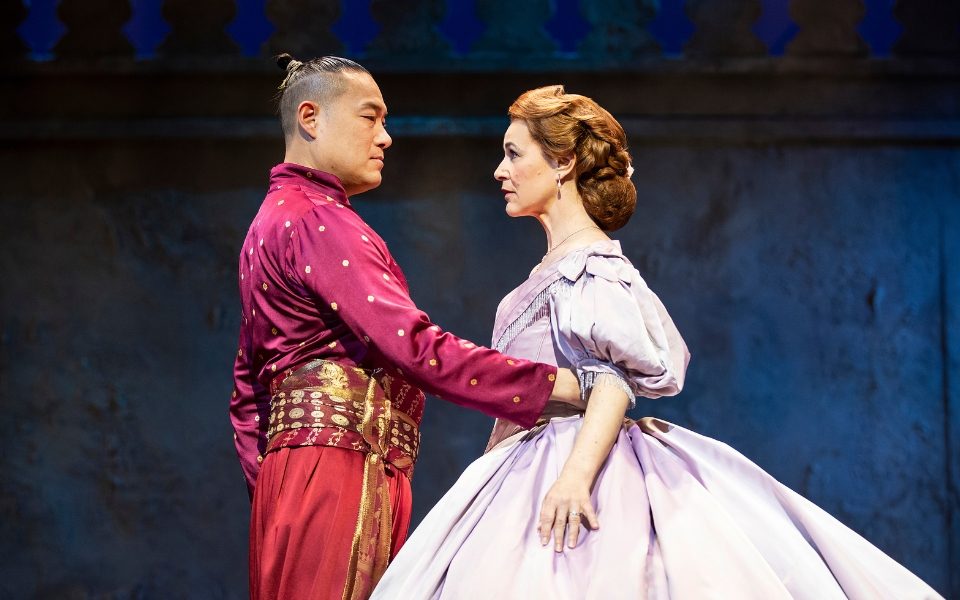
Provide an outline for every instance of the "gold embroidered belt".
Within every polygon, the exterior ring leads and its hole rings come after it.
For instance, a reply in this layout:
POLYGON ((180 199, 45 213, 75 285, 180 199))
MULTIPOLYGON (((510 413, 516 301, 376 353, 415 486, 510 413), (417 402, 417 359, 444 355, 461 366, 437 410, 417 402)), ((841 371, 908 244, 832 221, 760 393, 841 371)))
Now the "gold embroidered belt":
POLYGON ((392 406, 390 395, 380 383, 381 374, 322 360, 314 360, 291 372, 277 377, 271 383, 271 404, 267 453, 283 447, 310 445, 325 445, 355 450, 365 454, 363 481, 359 511, 353 542, 347 581, 343 594, 343 600, 366 598, 382 575, 389 561, 392 532, 392 514, 386 470, 393 467, 411 478, 419 447, 420 436, 417 424, 412 418, 392 406))

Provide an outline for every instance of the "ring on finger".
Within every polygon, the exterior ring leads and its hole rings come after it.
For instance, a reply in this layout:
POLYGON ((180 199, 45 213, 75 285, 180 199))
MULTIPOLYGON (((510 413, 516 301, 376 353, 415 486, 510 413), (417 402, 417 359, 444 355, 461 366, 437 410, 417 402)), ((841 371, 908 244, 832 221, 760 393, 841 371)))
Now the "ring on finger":
POLYGON ((582 513, 575 511, 569 511, 567 515, 571 518, 575 518, 579 519, 581 514, 582 513))

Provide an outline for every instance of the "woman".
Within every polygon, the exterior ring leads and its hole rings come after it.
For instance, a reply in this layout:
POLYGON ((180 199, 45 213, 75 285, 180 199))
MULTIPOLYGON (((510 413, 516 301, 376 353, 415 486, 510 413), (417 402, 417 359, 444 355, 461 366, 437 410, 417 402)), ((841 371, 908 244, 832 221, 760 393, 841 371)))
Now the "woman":
POLYGON ((652 399, 680 392, 690 354, 661 302, 606 233, 624 226, 637 203, 624 131, 614 118, 592 100, 552 86, 526 92, 508 109, 512 121, 504 137, 505 157, 494 173, 504 192, 508 215, 537 217, 546 231, 548 251, 528 279, 501 302, 492 339, 497 348, 512 355, 574 368, 589 401, 584 415, 549 406, 540 424, 529 432, 503 420, 496 423, 486 455, 475 461, 419 526, 386 573, 373 598, 413 600, 431 598, 763 598, 940 598, 933 589, 845 526, 777 481, 725 444, 653 418, 623 422, 636 394, 652 399))

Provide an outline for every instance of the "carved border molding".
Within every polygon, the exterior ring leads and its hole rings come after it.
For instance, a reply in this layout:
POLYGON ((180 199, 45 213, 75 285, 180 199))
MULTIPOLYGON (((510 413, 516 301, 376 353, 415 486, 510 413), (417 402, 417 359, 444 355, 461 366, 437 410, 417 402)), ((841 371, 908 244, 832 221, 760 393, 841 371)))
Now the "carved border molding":
MULTIPOLYGON (((664 119, 627 116, 620 119, 633 145, 649 146, 730 145, 744 146, 849 144, 854 145, 960 145, 960 119, 812 119, 680 118, 664 119)), ((247 140, 253 142, 281 142, 279 125, 274 118, 168 118, 126 120, 92 120, 81 122, 70 120, 0 121, 0 140, 7 142, 108 141, 167 142, 182 140, 247 140)), ((436 116, 432 117, 392 117, 390 127, 393 137, 427 138, 446 138, 455 137, 500 139, 507 123, 505 118, 436 116)))
MULTIPOLYGON (((960 61, 940 59, 860 59, 743 58, 720 60, 653 60, 636 62, 630 70, 605 71, 563 69, 528 71, 425 71, 379 70, 371 65, 391 110, 391 133, 411 137, 500 137, 508 104, 522 91, 544 84, 563 83, 572 91, 595 97, 623 121, 635 144, 694 144, 864 143, 957 144, 960 118, 960 61)), ((15 65, 0 78, 0 139, 8 141, 95 140, 255 139, 261 142, 279 138, 272 99, 281 74, 267 61, 228 59, 146 63, 116 59, 15 65), (58 100, 66 95, 72 99, 67 105, 58 100)))

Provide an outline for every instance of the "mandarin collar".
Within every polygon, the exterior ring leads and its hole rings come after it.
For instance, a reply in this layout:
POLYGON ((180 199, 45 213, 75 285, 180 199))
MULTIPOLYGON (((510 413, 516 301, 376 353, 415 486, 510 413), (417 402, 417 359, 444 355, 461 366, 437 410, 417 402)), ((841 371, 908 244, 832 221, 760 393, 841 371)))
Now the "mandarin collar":
POLYGON ((281 163, 272 168, 270 172, 270 188, 275 189, 287 185, 298 185, 315 190, 331 197, 343 204, 351 206, 340 179, 333 174, 294 163, 281 163))

